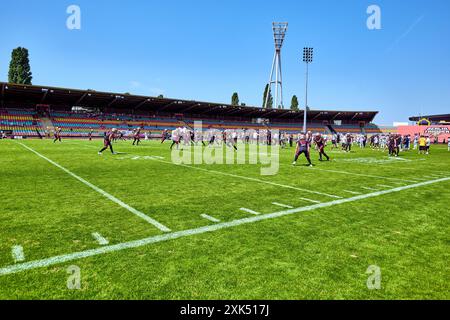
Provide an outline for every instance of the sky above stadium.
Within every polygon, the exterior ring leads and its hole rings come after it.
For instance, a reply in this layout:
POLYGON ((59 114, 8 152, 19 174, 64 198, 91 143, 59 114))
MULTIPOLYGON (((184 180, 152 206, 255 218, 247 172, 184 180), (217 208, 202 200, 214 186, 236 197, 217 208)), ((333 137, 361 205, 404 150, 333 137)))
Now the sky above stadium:
POLYGON ((301 60, 302 48, 306 46, 315 47, 314 61, 310 69, 309 106, 315 109, 381 111, 375 123, 390 125, 395 121, 407 121, 410 115, 450 113, 450 1, 446 0, 371 0, 262 1, 250 0, 133 1, 79 0, 70 1, 52 0, 31 1, 17 0, 2 3, 0 11, 0 80, 6 82, 11 49, 20 46, 29 48, 34 84, 120 92, 155 96, 161 94, 167 97, 229 103, 233 92, 239 92, 240 102, 261 107, 264 87, 268 80, 274 51, 271 23, 275 21, 288 21, 289 27, 282 53, 285 106, 289 106, 292 95, 297 95, 303 107, 305 94, 305 67, 301 60), (366 11, 370 5, 377 5, 381 11, 381 29, 369 30, 366 19, 373 16, 366 11), (67 24, 69 5, 76 5, 81 9, 80 29, 68 29, 67 24))

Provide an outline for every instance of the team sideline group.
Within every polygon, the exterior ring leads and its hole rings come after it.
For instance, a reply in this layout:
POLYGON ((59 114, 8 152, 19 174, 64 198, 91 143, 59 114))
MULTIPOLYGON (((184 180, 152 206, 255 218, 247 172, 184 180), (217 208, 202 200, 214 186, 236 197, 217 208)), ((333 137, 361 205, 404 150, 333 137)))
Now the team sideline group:
MULTIPOLYGON (((267 129, 261 130, 235 130, 231 129, 221 130, 210 128, 206 131, 196 130, 186 127, 179 127, 171 131, 166 129, 161 132, 161 144, 168 140, 172 142, 170 148, 184 146, 201 144, 206 147, 220 147, 224 145, 231 148, 238 149, 238 142, 245 144, 255 144, 278 145, 282 148, 293 147, 295 142, 296 149, 293 164, 296 165, 299 157, 304 154, 308 166, 313 166, 311 159, 311 149, 315 149, 319 155, 319 161, 331 161, 330 157, 324 149, 330 144, 332 149, 339 149, 345 152, 351 152, 354 145, 364 148, 369 147, 375 150, 388 151, 389 156, 398 157, 401 151, 417 150, 421 154, 429 154, 432 141, 430 136, 416 134, 413 138, 409 135, 403 136, 399 134, 377 134, 369 136, 364 134, 340 133, 328 134, 313 133, 310 131, 296 135, 267 129)), ((101 154, 108 149, 114 154, 113 143, 117 140, 126 140, 130 137, 115 128, 104 133, 104 147, 97 153, 101 154)), ((142 128, 138 127, 132 131, 132 145, 139 145, 143 136, 147 141, 149 137, 146 132, 142 135, 142 128)), ((61 142, 61 128, 55 128, 53 142, 61 142)), ((94 130, 90 129, 88 137, 92 140, 94 130)), ((450 152, 450 140, 447 148, 450 152)))

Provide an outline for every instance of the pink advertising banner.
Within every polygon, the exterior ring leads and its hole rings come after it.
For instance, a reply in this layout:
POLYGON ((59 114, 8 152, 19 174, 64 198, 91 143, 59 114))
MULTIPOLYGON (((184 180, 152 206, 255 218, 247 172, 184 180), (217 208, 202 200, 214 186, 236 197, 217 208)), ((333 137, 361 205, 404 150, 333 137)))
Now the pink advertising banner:
POLYGON ((432 136, 430 137, 438 136, 440 142, 446 141, 447 142, 450 138, 450 125, 435 125, 431 126, 398 126, 398 133, 402 135, 408 135, 422 134, 432 136))

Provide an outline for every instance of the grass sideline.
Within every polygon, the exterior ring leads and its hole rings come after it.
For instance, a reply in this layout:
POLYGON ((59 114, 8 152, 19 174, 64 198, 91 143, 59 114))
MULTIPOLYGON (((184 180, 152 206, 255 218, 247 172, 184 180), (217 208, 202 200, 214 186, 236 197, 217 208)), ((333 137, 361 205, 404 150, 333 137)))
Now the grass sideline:
MULTIPOLYGON (((449 299, 450 293, 448 261, 450 257, 449 242, 450 215, 447 209, 450 181, 443 181, 435 184, 301 213, 105 254, 8 275, 0 276, 0 299, 321 299, 449 299), (382 290, 368 290, 366 269, 371 265, 380 266, 382 274, 382 290), (68 266, 77 265, 81 271, 81 290, 67 290, 68 266)), ((204 215, 226 222, 254 216, 239 209, 244 207, 264 215, 282 210, 277 204, 284 204, 295 208, 311 206, 307 199, 320 203, 336 199, 278 186, 282 185, 334 195, 344 199, 357 196, 347 191, 365 194, 375 192, 366 189, 385 190, 450 176, 450 155, 444 146, 433 146, 431 156, 419 156, 414 151, 402 153, 401 160, 389 160, 383 152, 355 148, 351 154, 332 152, 333 162, 319 163, 315 152, 312 157, 317 167, 291 166, 293 149, 280 150, 280 172, 275 176, 259 176, 259 165, 199 165, 210 172, 170 164, 169 144, 161 145, 157 142, 144 142, 140 147, 133 147, 130 142, 119 142, 114 147, 123 154, 113 156, 107 152, 101 157, 95 152, 102 146, 100 141, 67 140, 55 145, 51 141, 26 140, 22 143, 176 232, 213 225, 217 222, 205 219, 204 215), (255 180, 242 179, 236 176, 248 177, 255 180)), ((0 142, 1 203, 0 210, 0 269, 14 264, 11 248, 21 245, 26 262, 102 247, 92 234, 100 235, 112 245, 162 235, 161 231, 20 145, 16 141, 4 140, 0 142)))

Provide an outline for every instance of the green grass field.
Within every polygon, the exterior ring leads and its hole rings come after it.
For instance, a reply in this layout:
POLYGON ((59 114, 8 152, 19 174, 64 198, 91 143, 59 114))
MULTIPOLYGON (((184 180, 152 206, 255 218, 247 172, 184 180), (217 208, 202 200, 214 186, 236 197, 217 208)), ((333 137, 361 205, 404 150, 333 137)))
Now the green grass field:
POLYGON ((131 142, 119 142, 114 146, 120 155, 98 154, 102 141, 63 140, 60 145, 48 140, 1 140, 0 148, 0 299, 450 299, 450 154, 445 146, 433 146, 429 156, 419 155, 414 151, 401 153, 401 159, 389 159, 386 153, 354 147, 353 153, 329 152, 334 161, 318 163, 316 151, 312 157, 315 168, 304 167, 302 157, 297 167, 291 166, 294 149, 280 150, 280 172, 273 176, 260 176, 260 165, 208 165, 178 166, 172 163, 168 143, 144 142, 138 147, 131 146, 131 142), (381 269, 381 289, 368 290, 366 269, 373 265, 381 269), (68 289, 69 266, 78 266, 82 285, 79 290, 68 289), (92 233, 98 233, 110 243, 101 245, 92 233), (147 216, 172 231, 164 231, 148 220, 147 216), (23 257, 12 251, 16 245, 23 249, 23 257), (253 214, 240 208, 250 209, 260 214, 253 214), (205 214, 220 221, 207 220, 205 214))

